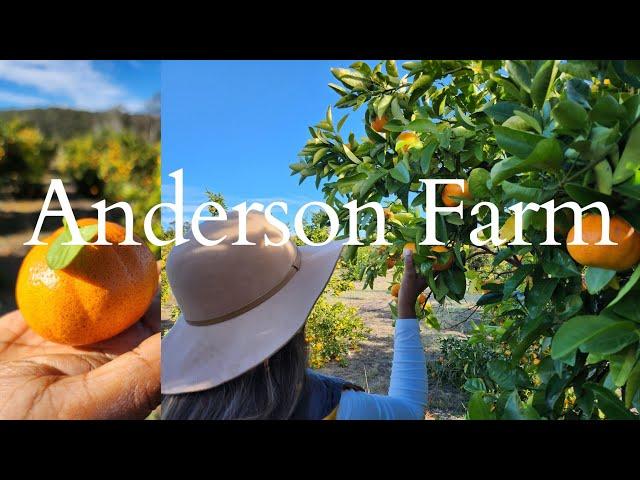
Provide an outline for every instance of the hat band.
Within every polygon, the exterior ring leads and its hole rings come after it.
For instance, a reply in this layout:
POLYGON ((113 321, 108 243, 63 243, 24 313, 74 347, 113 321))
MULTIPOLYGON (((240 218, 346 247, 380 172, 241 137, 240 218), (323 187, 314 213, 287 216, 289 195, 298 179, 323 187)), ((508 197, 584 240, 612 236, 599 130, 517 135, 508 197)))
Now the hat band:
POLYGON ((271 289, 246 305, 238 309, 220 316, 211 319, 200 321, 191 321, 185 318, 185 322, 193 326, 206 326, 223 322, 238 316, 251 310, 273 296, 284 287, 299 270, 301 265, 301 255, 299 250, 295 244, 296 256, 290 269, 281 281, 271 289))

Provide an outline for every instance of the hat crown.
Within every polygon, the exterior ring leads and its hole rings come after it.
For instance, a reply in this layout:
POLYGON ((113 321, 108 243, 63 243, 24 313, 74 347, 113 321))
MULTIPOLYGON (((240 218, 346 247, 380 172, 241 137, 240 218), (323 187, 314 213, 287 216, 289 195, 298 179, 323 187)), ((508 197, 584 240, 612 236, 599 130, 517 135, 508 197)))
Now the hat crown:
POLYGON ((240 219, 238 212, 228 212, 227 220, 207 221, 200 224, 200 230, 203 236, 211 241, 227 236, 216 246, 206 246, 197 241, 191 232, 185 237, 188 241, 173 248, 167 260, 167 275, 173 293, 186 321, 195 325, 217 323, 234 317, 260 303, 274 293, 297 271, 299 258, 297 248, 291 241, 279 246, 265 245, 265 234, 273 244, 281 242, 284 234, 268 221, 262 212, 248 212, 246 219, 246 240, 256 245, 232 245, 238 240, 240 219))

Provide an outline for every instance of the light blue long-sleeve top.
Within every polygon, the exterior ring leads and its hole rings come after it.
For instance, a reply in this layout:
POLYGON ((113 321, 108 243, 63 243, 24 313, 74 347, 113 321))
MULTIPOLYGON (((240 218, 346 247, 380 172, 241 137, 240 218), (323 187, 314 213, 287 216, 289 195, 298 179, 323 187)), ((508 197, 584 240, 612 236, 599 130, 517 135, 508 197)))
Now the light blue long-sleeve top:
POLYGON ((424 419, 427 402, 428 385, 426 365, 426 359, 420 336, 419 324, 417 319, 397 319, 395 328, 393 360, 389 390, 387 396, 351 390, 343 391, 339 405, 336 418, 340 420, 420 420, 424 419))

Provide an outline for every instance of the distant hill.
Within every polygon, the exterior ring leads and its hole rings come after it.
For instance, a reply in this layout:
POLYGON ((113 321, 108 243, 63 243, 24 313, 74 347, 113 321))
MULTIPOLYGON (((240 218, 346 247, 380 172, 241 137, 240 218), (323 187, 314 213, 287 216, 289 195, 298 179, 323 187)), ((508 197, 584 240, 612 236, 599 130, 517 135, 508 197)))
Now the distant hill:
POLYGON ((60 140, 65 140, 75 136, 107 129, 115 131, 129 130, 138 134, 149 141, 154 142, 160 140, 160 115, 138 114, 130 114, 117 110, 111 110, 103 112, 91 112, 59 108, 46 108, 44 109, 9 110, 0 111, 0 122, 9 120, 16 117, 21 118, 34 124, 47 136, 60 140))

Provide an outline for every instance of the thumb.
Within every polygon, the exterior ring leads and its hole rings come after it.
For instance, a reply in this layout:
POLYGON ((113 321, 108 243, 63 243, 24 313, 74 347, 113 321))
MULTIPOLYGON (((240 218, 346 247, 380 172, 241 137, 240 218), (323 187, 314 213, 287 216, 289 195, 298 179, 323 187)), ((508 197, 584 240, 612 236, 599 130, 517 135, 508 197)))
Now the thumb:
POLYGON ((65 398, 62 416, 69 418, 82 419, 143 419, 160 403, 160 357, 161 345, 160 332, 145 340, 135 349, 120 356, 100 367, 85 374, 67 378, 54 384, 71 398, 65 398))
POLYGON ((408 249, 404 249, 403 252, 404 261, 405 273, 415 273, 415 268, 414 263, 413 254, 412 250, 408 249))

